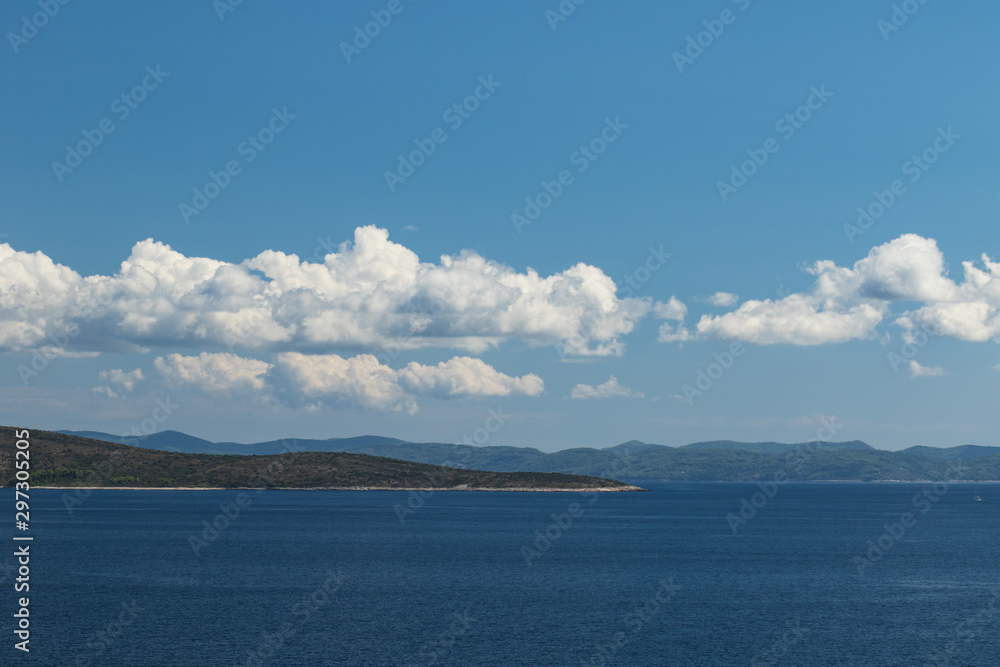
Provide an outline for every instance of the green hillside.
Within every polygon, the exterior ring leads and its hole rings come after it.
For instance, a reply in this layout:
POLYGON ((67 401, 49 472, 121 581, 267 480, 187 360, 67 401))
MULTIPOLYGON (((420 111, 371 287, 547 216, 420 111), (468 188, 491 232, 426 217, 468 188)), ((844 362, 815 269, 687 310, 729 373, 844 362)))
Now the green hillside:
MULTIPOLYGON (((787 474, 790 479, 806 481, 839 480, 869 481, 888 480, 918 481, 935 479, 1000 480, 1000 448, 966 445, 947 449, 920 447, 894 452, 878 450, 861 441, 801 443, 710 441, 675 447, 631 441, 603 449, 573 448, 547 454, 533 448, 506 446, 474 446, 438 443, 417 443, 391 438, 367 436, 321 440, 291 440, 252 444, 212 443, 170 431, 151 435, 139 443, 143 448, 184 450, 190 447, 213 453, 278 452, 289 443, 306 450, 369 455, 433 465, 504 472, 562 473, 640 482, 650 480, 745 481, 771 479, 776 474, 787 474)), ((103 438, 114 441, 116 437, 104 434, 103 438)))
MULTIPOLYGON (((534 490, 582 491, 598 489, 617 490, 641 490, 618 481, 556 473, 482 471, 450 468, 359 454, 320 452, 301 452, 262 456, 189 454, 159 451, 43 431, 30 431, 31 486, 76 486, 161 488, 168 487, 213 488, 340 488, 534 490)), ((0 455, 0 486, 13 486, 12 446, 5 446, 0 455)), ((0 426, 0 442, 12 444, 16 439, 12 428, 0 426)))

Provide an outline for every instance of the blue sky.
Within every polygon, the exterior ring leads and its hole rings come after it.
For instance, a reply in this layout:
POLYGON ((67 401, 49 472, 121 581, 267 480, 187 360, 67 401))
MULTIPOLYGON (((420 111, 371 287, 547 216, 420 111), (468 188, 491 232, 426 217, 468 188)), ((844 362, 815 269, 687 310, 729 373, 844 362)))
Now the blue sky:
POLYGON ((299 3, 292 7, 246 2, 222 14, 210 0, 153 6, 71 2, 43 21, 39 3, 16 0, 3 8, 5 120, 0 221, 0 370, 4 424, 119 432, 156 425, 214 439, 249 441, 282 436, 329 437, 374 433, 419 440, 458 442, 482 426, 490 408, 510 415, 487 443, 557 448, 610 445, 631 439, 674 445, 706 439, 813 440, 824 415, 839 424, 836 439, 861 439, 887 450, 913 445, 995 444, 1000 284, 981 257, 997 258, 997 117, 995 3, 908 3, 905 24, 891 2, 799 3, 790 2, 606 3, 589 0, 554 24, 558 3, 451 3, 389 2, 299 3), (518 230, 511 219, 565 170, 572 179, 534 221, 518 230), (389 188, 385 173, 434 136, 446 138, 402 181, 389 188), (867 229, 844 230, 896 181, 899 195, 867 229), (743 350, 700 395, 685 390, 735 343, 743 350), (768 159, 723 199, 718 186, 754 154, 768 159), (392 19, 347 59, 345 48, 374 16, 392 19), (71 171, 58 166, 86 136, 102 139, 71 171), (189 214, 213 172, 226 186, 196 215, 189 214), (80 313, 80 303, 101 294, 109 301, 97 318, 80 313), (615 139, 591 160, 578 151, 602 134, 615 139), (923 169, 906 164, 927 149, 936 160, 923 169), (166 419, 150 419, 165 399, 178 406, 166 419), (798 111, 794 134, 776 123, 798 111), (962 262, 974 262, 979 278, 968 279, 962 262), (428 305, 446 282, 452 291, 428 305))

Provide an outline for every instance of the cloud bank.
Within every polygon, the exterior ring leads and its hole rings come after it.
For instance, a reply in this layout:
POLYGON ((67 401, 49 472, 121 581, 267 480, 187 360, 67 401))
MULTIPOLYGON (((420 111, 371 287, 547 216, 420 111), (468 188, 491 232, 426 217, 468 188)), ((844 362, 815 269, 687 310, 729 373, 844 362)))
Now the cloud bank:
POLYGON ((380 363, 374 355, 364 354, 346 358, 336 355, 305 355, 296 351, 276 354, 271 363, 230 353, 202 353, 197 356, 170 355, 156 359, 153 364, 167 384, 173 387, 199 390, 214 396, 256 400, 266 404, 313 408, 325 406, 344 405, 390 412, 417 413, 416 397, 466 398, 520 395, 537 396, 545 389, 542 379, 535 374, 513 377, 500 372, 481 360, 467 357, 456 357, 436 365, 423 365, 413 361, 398 371, 380 363))
POLYGON ((1000 266, 984 254, 981 259, 983 269, 970 261, 962 262, 964 280, 958 284, 948 276, 943 256, 935 240, 907 234, 875 248, 851 267, 841 267, 830 261, 820 261, 805 269, 817 278, 808 292, 792 294, 779 299, 747 300, 734 311, 719 315, 702 315, 692 331, 681 325, 663 324, 658 339, 667 342, 702 339, 739 340, 761 344, 817 345, 873 338, 879 325, 887 318, 903 329, 906 339, 919 329, 930 335, 951 337, 971 341, 986 341, 1000 334, 1000 266), (917 306, 893 315, 890 309, 895 303, 917 306))
POLYGON ((0 243, 0 351, 15 352, 53 345, 75 353, 124 352, 185 347, 216 352, 327 354, 340 351, 373 353, 383 366, 404 350, 433 347, 477 353, 509 341, 556 348, 563 356, 593 357, 623 354, 625 338, 647 314, 663 321, 657 338, 663 342, 722 339, 767 344, 818 345, 876 338, 879 325, 899 325, 906 340, 920 333, 972 341, 1000 340, 1000 266, 984 254, 980 263, 963 261, 963 280, 951 279, 936 241, 909 233, 875 248, 849 268, 824 259, 805 268, 815 279, 809 290, 772 299, 738 301, 735 293, 717 292, 708 301, 730 312, 704 314, 689 329, 685 304, 673 297, 662 303, 646 298, 618 298, 614 282, 600 269, 581 263, 546 277, 528 268, 524 273, 469 251, 423 263, 410 249, 389 240, 387 231, 371 226, 355 229, 354 239, 315 264, 271 249, 238 264, 201 257, 188 257, 153 239, 137 243, 117 274, 82 276, 40 252, 26 253, 0 243))
POLYGON ((375 351, 437 347, 479 352, 513 339, 535 346, 555 346, 565 354, 577 356, 621 355, 625 345, 620 341, 651 308, 650 299, 618 299, 614 282, 598 268, 581 263, 547 277, 528 269, 523 273, 469 251, 442 257, 438 263, 421 262, 414 252, 389 240, 387 230, 370 226, 356 229, 353 243, 345 243, 319 263, 304 262, 297 256, 269 250, 237 265, 204 257, 188 257, 151 238, 136 244, 116 275, 82 276, 40 252, 26 253, 0 243, 0 351, 19 351, 52 344, 68 335, 77 351, 132 351, 179 346, 254 351, 324 353, 337 348, 375 351))

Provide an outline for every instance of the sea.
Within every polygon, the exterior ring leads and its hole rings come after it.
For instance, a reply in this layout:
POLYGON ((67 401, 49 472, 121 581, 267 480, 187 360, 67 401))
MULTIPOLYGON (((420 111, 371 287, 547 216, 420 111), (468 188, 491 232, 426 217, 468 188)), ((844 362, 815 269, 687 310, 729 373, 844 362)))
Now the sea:
MULTIPOLYGON (((645 483, 648 493, 617 493, 320 491, 36 490, 31 493, 30 593, 15 593, 14 541, 0 558, 0 604, 4 610, 2 665, 115 666, 398 666, 465 665, 506 666, 823 665, 868 666, 923 665, 1000 666, 1000 484, 825 483, 645 483), (16 650, 13 613, 20 595, 30 599, 30 655, 16 650)), ((3 489, 0 496, 13 515, 13 490, 3 489)))

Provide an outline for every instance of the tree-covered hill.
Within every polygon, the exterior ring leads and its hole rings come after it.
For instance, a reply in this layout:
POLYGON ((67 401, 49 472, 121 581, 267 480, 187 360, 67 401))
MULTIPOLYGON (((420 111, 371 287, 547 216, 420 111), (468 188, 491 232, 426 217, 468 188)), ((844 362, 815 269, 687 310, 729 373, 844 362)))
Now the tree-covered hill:
MULTIPOLYGON (((289 452, 271 455, 213 455, 166 452, 43 431, 29 431, 31 486, 72 486, 161 488, 170 487, 214 488, 325 488, 539 490, 580 491, 600 489, 613 490, 640 490, 617 481, 557 473, 479 471, 444 467, 359 454, 332 452, 289 452)), ((12 486, 15 479, 14 457, 15 429, 0 426, 0 486, 12 486)))

